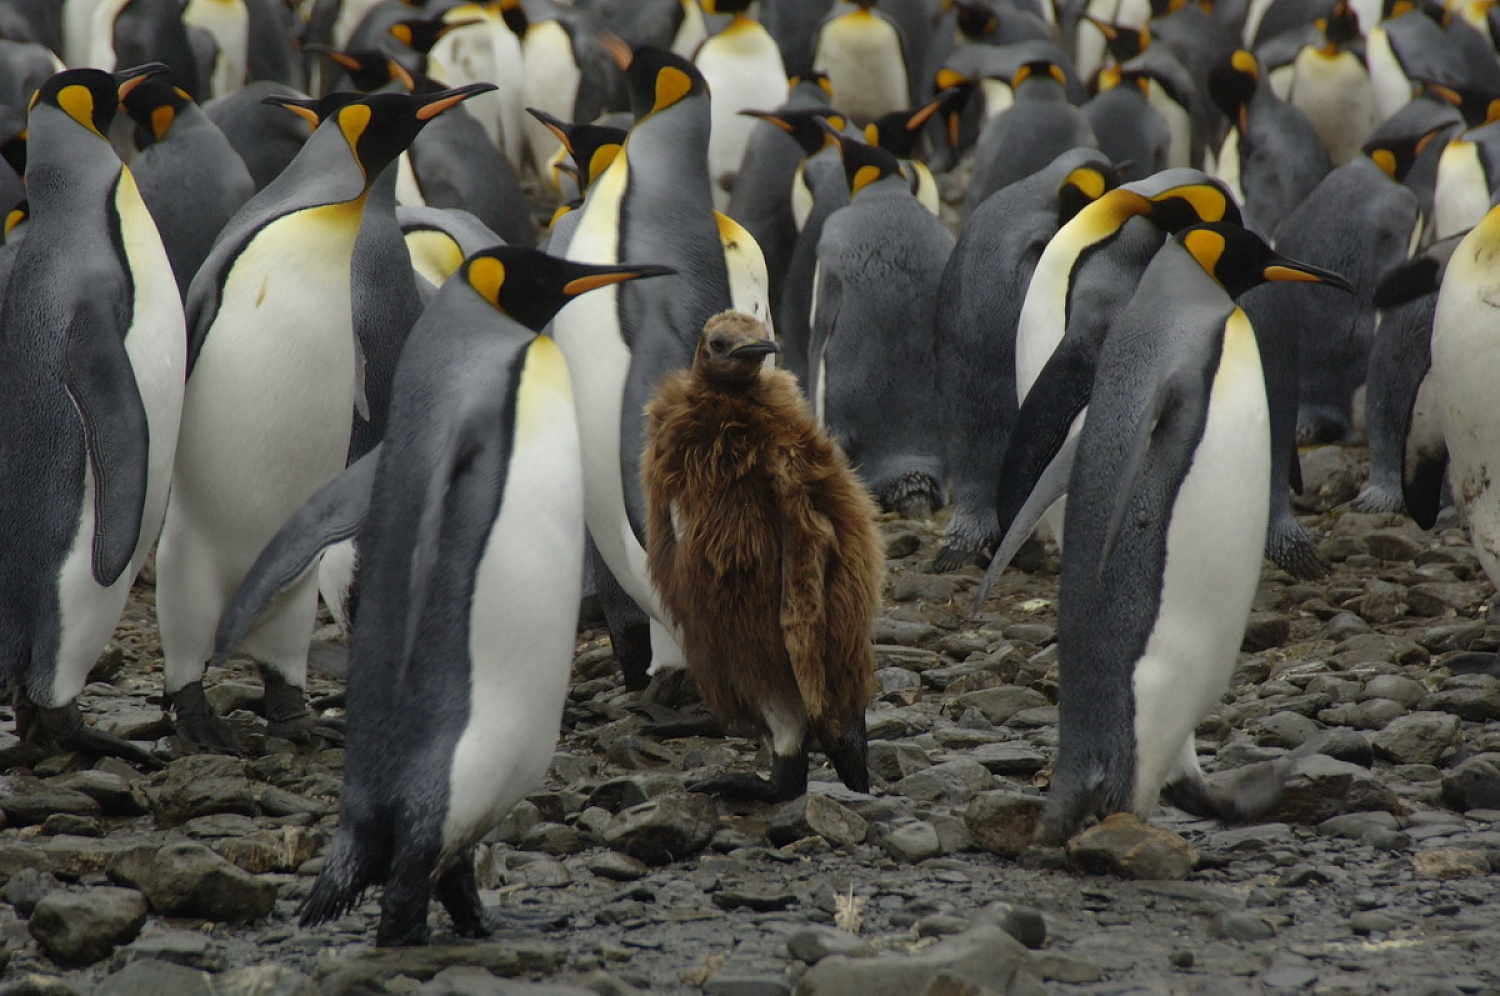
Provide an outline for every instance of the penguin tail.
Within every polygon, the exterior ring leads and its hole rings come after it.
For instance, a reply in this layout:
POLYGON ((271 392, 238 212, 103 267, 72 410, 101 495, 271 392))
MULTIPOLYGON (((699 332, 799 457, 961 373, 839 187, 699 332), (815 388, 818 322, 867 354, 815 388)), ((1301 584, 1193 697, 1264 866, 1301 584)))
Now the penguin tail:
POLYGON ((299 910, 299 924, 304 927, 316 925, 346 914, 359 902, 363 893, 376 877, 366 848, 361 847, 353 835, 341 831, 328 850, 323 868, 306 899, 299 910))

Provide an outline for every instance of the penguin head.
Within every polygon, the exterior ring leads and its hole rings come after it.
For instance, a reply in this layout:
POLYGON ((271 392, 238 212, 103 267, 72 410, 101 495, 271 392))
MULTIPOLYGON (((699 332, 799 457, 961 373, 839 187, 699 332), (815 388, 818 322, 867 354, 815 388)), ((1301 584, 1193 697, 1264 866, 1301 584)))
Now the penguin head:
POLYGON ((594 289, 636 279, 675 274, 669 267, 633 264, 605 266, 576 262, 548 255, 538 250, 517 246, 501 245, 477 252, 466 259, 456 275, 492 306, 533 331, 540 332, 571 299, 594 289))
POLYGON ((1425 96, 1433 98, 1453 107, 1459 112, 1468 128, 1480 127, 1500 118, 1500 93, 1468 84, 1453 84, 1439 80, 1414 77, 1414 98, 1425 96))
POLYGON ((1200 173, 1199 178, 1175 185, 1147 195, 1149 217, 1160 228, 1169 232, 1176 232, 1193 225, 1212 222, 1227 222, 1234 226, 1242 224, 1242 218, 1235 200, 1220 183, 1200 173))
POLYGON ((1213 67, 1208 75, 1208 93, 1215 104, 1243 133, 1246 123, 1246 108, 1255 95, 1259 84, 1260 74, 1259 64, 1254 54, 1248 50, 1241 49, 1234 52, 1228 61, 1213 67))
POLYGON ((838 146, 852 197, 856 197, 868 186, 893 175, 906 179, 906 174, 896 157, 884 150, 847 137, 830 126, 825 126, 838 146))
POLYGON ((428 54, 443 36, 459 28, 484 23, 479 19, 467 19, 448 21, 439 18, 416 18, 397 21, 387 29, 388 35, 402 45, 418 53, 428 54))
POLYGON ((1087 205, 1097 200, 1118 184, 1118 173, 1099 164, 1086 164, 1071 170, 1057 189, 1058 200, 1059 227, 1065 224, 1087 205))
POLYGON ((1358 16, 1347 0, 1338 0, 1326 18, 1320 18, 1315 22, 1324 39, 1323 53, 1330 56, 1338 53, 1341 49, 1362 38, 1358 16))
POLYGON ((708 95, 707 84, 699 71, 690 61, 665 50, 648 46, 636 50, 626 72, 626 82, 630 95, 632 111, 637 121, 693 98, 708 95))
POLYGON ((266 103, 278 104, 321 123, 318 128, 337 127, 341 132, 369 182, 407 148, 426 124, 439 114, 472 96, 496 89, 493 83, 472 83, 460 87, 423 94, 380 93, 363 96, 352 94, 331 94, 319 100, 271 96, 264 99, 266 103))
POLYGON ((946 128, 946 134, 950 149, 957 150, 960 146, 963 115, 974 93, 980 87, 978 82, 949 67, 944 67, 936 73, 935 82, 938 92, 949 94, 940 109, 946 128))
POLYGON ((1081 16, 1102 33, 1108 50, 1117 63, 1127 62, 1144 52, 1151 42, 1150 28, 1144 25, 1140 28, 1108 22, 1085 13, 1081 16))
POLYGON ((1417 136, 1408 135, 1373 139, 1362 146, 1362 151, 1372 160, 1396 183, 1404 183, 1408 174, 1420 155, 1426 150, 1435 138, 1450 126, 1444 125, 1417 136))
POLYGON ((703 11, 711 15, 734 14, 744 14, 755 0, 700 0, 703 11))
POLYGON ((802 149, 805 156, 815 155, 834 140, 823 127, 823 121, 827 121, 836 130, 841 131, 847 125, 844 117, 824 107, 788 109, 770 112, 743 109, 740 114, 761 119, 788 133, 802 149))
POLYGON ((706 323, 696 349, 693 366, 694 374, 722 386, 745 386, 757 379, 767 356, 780 352, 780 347, 770 336, 762 323, 750 315, 736 311, 725 311, 714 316, 706 323))
POLYGON ((899 158, 911 158, 920 139, 922 128, 943 106, 952 93, 944 90, 924 106, 911 110, 899 111, 884 115, 865 126, 863 133, 867 143, 887 151, 899 158))
POLYGON ((142 148, 165 139, 183 108, 195 103, 187 92, 164 81, 149 78, 141 80, 119 103, 138 125, 137 145, 142 148))
POLYGON ((66 70, 51 77, 32 96, 28 111, 33 114, 40 107, 54 108, 85 129, 106 140, 120 102, 150 76, 169 71, 162 63, 149 63, 144 65, 113 73, 85 68, 66 70))
POLYGON ((396 82, 409 92, 415 88, 411 75, 389 52, 382 50, 340 51, 320 44, 308 43, 303 46, 304 50, 314 52, 326 58, 344 70, 355 89, 364 92, 370 92, 396 82))
POLYGON ((1013 73, 1010 82, 1012 89, 1018 91, 1027 82, 1041 80, 1051 80, 1059 86, 1065 88, 1067 84, 1066 74, 1059 64, 1049 59, 1032 59, 1020 65, 1013 73))
POLYGON ((573 160, 580 189, 584 189, 602 174, 618 153, 628 133, 623 129, 604 125, 570 124, 542 110, 527 107, 527 111, 553 133, 573 160))
POLYGON ((967 39, 975 41, 987 38, 999 28, 999 15, 989 5, 978 0, 948 0, 944 8, 957 10, 956 20, 959 32, 967 39))
POLYGON ((1292 259, 1276 252, 1256 234, 1236 224, 1210 223, 1188 227, 1174 238, 1232 298, 1266 282, 1285 281, 1323 283, 1353 294, 1352 286, 1339 274, 1292 259))

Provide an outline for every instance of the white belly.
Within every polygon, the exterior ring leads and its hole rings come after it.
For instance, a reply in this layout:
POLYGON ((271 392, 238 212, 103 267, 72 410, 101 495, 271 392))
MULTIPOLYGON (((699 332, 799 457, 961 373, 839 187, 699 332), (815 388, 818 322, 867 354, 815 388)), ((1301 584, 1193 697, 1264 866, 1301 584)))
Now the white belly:
POLYGON ((533 344, 517 396, 517 425, 504 496, 476 574, 469 634, 471 717, 457 744, 450 774, 450 806, 444 825, 445 858, 480 837, 543 778, 551 760, 571 669, 583 554, 583 484, 579 433, 566 367, 550 339, 533 344))
POLYGON ((1206 170, 1225 184, 1230 190, 1238 206, 1244 209, 1245 199, 1241 181, 1241 163, 1237 129, 1231 129, 1226 135, 1211 168, 1206 170))
POLYGON ((1065 333, 1067 292, 1069 275, 1078 252, 1055 237, 1042 254, 1028 287, 1018 320, 1015 353, 1017 400, 1022 402, 1065 333))
POLYGON ((1410 102, 1412 85, 1390 45, 1388 33, 1382 28, 1377 27, 1369 33, 1366 44, 1366 56, 1373 90, 1377 122, 1384 122, 1410 102))
MULTIPOLYGON (((525 77, 522 88, 524 106, 540 109, 566 122, 572 122, 581 78, 567 33, 555 19, 532 24, 528 29, 524 43, 525 77)), ((560 147, 560 142, 550 130, 528 114, 524 119, 525 136, 532 163, 539 177, 550 176, 547 166, 560 147)))
POLYGON ((768 33, 755 22, 743 21, 705 42, 694 61, 712 91, 711 130, 708 151, 709 172, 716 208, 722 211, 728 206, 729 194, 723 181, 737 175, 757 119, 739 114, 743 110, 774 110, 787 100, 788 82, 778 47, 768 33))
POLYGON ((1488 212, 1491 193, 1485 169, 1479 157, 1477 144, 1464 139, 1457 139, 1447 144, 1440 157, 1434 195, 1434 238, 1440 240, 1459 234, 1475 226, 1488 212))
POLYGON ((834 96, 834 104, 861 126, 885 114, 904 109, 910 101, 909 86, 902 56, 899 37, 892 26, 868 13, 854 12, 828 24, 819 39, 814 58, 814 70, 827 74, 834 96))
POLYGON ((1260 574, 1267 518, 1270 457, 1269 418, 1260 361, 1250 324, 1238 310, 1229 322, 1223 356, 1212 386, 1206 427, 1171 513, 1159 613, 1144 653, 1136 665, 1133 686, 1136 705, 1135 730, 1138 749, 1134 811, 1143 818, 1149 815, 1161 786, 1202 717, 1215 705, 1231 677, 1260 574))
POLYGON ((182 19, 184 23, 202 28, 212 35, 219 49, 212 79, 213 96, 225 96, 242 88, 246 80, 248 53, 248 14, 243 0, 190 0, 183 12, 182 19))
POLYGON ((492 142, 518 171, 522 162, 524 105, 522 99, 525 75, 520 41, 497 15, 477 6, 451 9, 444 17, 450 22, 483 16, 486 21, 452 30, 434 46, 433 57, 447 67, 449 87, 478 82, 493 82, 499 89, 468 98, 464 107, 484 127, 492 142))
POLYGON ((1377 122, 1374 90, 1367 70, 1352 53, 1341 53, 1331 59, 1310 45, 1299 52, 1295 60, 1289 101, 1306 114, 1329 152, 1335 166, 1342 165, 1361 153, 1361 148, 1377 122))

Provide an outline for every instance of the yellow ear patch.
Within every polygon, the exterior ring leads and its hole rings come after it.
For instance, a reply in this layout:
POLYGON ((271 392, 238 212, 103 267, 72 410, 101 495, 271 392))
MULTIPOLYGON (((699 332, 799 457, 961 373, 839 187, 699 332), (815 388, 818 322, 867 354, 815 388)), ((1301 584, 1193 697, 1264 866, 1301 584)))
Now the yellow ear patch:
POLYGON ((1011 85, 1014 88, 1019 87, 1022 82, 1031 76, 1032 72, 1030 65, 1023 65, 1017 69, 1012 78, 1011 85))
POLYGON ((1255 57, 1250 51, 1241 49, 1234 52, 1231 58, 1231 67, 1238 72, 1258 77, 1259 71, 1258 63, 1255 57))
POLYGON ((684 71, 674 66, 666 66, 658 72, 656 80, 655 103, 652 111, 659 111, 676 103, 685 97, 691 91, 693 84, 691 77, 684 71))
POLYGON ((1227 198, 1218 188, 1205 184, 1194 184, 1172 189, 1152 199, 1155 203, 1177 197, 1187 202, 1202 221, 1210 222, 1223 220, 1228 206, 1227 198))
POLYGON ((78 123, 97 135, 99 131, 95 126, 93 118, 95 106, 92 92, 86 87, 77 84, 63 87, 57 95, 57 104, 78 123))
POLYGON ((936 85, 939 90, 948 89, 967 82, 967 77, 950 68, 942 68, 936 75, 936 85))
POLYGON ((596 149, 590 158, 589 167, 589 175, 591 179, 599 177, 613 162, 623 146, 616 144, 606 144, 596 149))
POLYGON ((1226 239, 1219 233, 1202 229, 1189 232, 1183 237, 1183 245, 1209 275, 1215 275, 1216 268, 1226 246, 1226 239))
POLYGON ((175 110, 169 106, 163 105, 153 109, 151 116, 151 124, 153 133, 158 141, 163 140, 171 127, 175 119, 175 110))
POLYGON ((1370 157, 1390 178, 1395 179, 1397 164, 1395 155, 1391 150, 1384 148, 1377 148, 1370 153, 1370 157))
POLYGON ((27 219, 27 212, 20 208, 14 208, 7 215, 4 221, 3 234, 8 238, 15 227, 27 219))
POLYGON ((863 133, 866 142, 870 145, 879 147, 879 129, 872 123, 865 126, 863 133))
POLYGON ((1091 200, 1096 200, 1103 195, 1105 188, 1105 178, 1097 169, 1090 167, 1081 167, 1071 172, 1064 182, 1064 186, 1070 185, 1078 189, 1091 200))
POLYGON ((404 45, 410 47, 412 43, 413 34, 411 27, 404 24, 397 24, 389 27, 389 34, 404 45))
POLYGON ((1048 74, 1060 84, 1066 86, 1067 80, 1063 69, 1055 64, 1049 65, 1048 74))
MULTIPOLYGON (((338 125, 352 150, 357 153, 358 144, 371 119, 372 112, 369 106, 357 103, 348 105, 338 111, 338 125)), ((315 128, 316 128, 316 113, 309 111, 315 128)))
POLYGON ((500 308, 498 298, 506 276, 504 264, 490 256, 482 256, 475 259, 469 264, 468 279, 474 290, 494 307, 500 308))
POLYGON ((879 167, 872 165, 864 165, 857 170, 851 182, 851 195, 856 194, 863 188, 879 179, 881 175, 879 167))

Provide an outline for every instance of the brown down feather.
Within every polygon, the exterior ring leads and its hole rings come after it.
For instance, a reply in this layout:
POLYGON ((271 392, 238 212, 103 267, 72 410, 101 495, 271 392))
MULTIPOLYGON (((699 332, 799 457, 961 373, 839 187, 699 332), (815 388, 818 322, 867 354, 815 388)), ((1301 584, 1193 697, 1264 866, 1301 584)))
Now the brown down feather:
POLYGON ((765 369, 747 386, 716 385, 698 366, 663 377, 649 406, 642 466, 647 502, 648 566, 664 605, 682 630, 687 666, 706 704, 729 730, 769 736, 764 714, 768 708, 787 716, 805 716, 819 739, 838 736, 843 724, 862 714, 875 692, 872 622, 879 610, 885 548, 876 523, 877 509, 838 445, 818 429, 792 375, 765 369))

